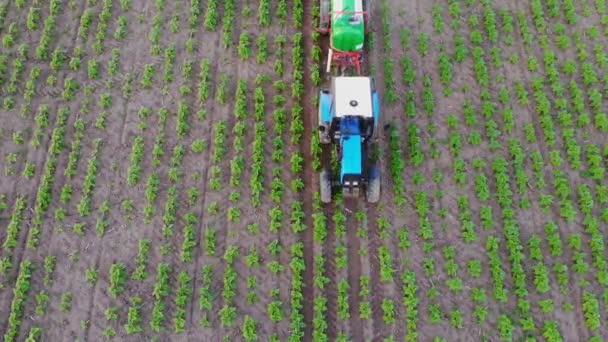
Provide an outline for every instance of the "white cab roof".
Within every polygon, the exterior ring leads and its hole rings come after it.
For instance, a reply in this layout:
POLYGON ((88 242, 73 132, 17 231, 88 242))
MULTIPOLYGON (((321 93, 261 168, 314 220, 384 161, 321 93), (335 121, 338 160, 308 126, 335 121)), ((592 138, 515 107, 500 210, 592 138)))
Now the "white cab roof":
POLYGON ((373 116, 372 107, 371 79, 368 77, 333 77, 333 90, 335 105, 335 117, 342 117, 347 115, 356 116, 360 116, 368 118, 373 116))

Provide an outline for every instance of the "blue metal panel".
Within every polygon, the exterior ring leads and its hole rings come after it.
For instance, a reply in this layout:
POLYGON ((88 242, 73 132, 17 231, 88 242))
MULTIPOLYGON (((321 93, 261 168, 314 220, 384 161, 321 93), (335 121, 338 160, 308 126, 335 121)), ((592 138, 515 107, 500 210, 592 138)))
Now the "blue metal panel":
POLYGON ((357 134, 358 135, 342 136, 341 140, 342 154, 341 163, 340 182, 343 183, 344 174, 361 175, 362 173, 362 141, 361 136, 357 134))
POLYGON ((377 124, 379 122, 380 110, 380 102, 379 97, 377 91, 373 91, 372 96, 372 103, 373 115, 375 124, 377 124))
POLYGON ((331 94, 328 92, 321 90, 319 96, 319 117, 323 123, 330 123, 332 119, 331 106, 331 94))

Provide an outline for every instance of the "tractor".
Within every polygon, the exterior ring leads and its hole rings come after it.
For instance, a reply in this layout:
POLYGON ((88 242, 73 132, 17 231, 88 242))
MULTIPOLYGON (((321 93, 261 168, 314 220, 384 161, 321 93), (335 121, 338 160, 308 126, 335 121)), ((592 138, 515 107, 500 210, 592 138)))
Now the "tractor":
POLYGON ((374 155, 374 145, 378 132, 378 125, 380 113, 380 102, 373 78, 361 76, 364 46, 368 23, 368 12, 364 11, 363 0, 320 0, 320 26, 317 31, 329 35, 327 66, 326 71, 329 77, 329 84, 321 88, 319 96, 319 137, 323 153, 322 161, 323 165, 320 175, 320 200, 325 203, 331 202, 332 192, 341 190, 345 198, 359 197, 360 192, 364 192, 369 203, 376 203, 380 198, 380 170, 374 155), (339 75, 331 75, 332 66, 339 68, 339 75), (350 71, 354 67, 356 75, 346 76, 346 70, 350 71))
POLYGON ((322 144, 327 146, 333 144, 337 150, 338 171, 331 168, 326 157, 320 175, 320 198, 322 202, 327 203, 331 202, 332 192, 340 188, 345 198, 359 197, 360 192, 364 190, 368 202, 375 203, 379 200, 380 192, 380 169, 372 154, 372 149, 378 130, 378 122, 380 111, 380 103, 373 78, 358 76, 332 77, 330 89, 321 89, 319 96, 319 139, 322 144))

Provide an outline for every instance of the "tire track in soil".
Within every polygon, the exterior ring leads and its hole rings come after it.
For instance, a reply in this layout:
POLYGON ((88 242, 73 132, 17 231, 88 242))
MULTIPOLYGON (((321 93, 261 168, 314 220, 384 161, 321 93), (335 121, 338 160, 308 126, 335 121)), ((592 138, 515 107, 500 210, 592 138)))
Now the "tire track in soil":
MULTIPOLYGON (((236 45, 232 45, 226 48, 220 44, 220 40, 224 35, 216 30, 217 39, 214 52, 210 60, 210 76, 216 78, 211 80, 212 90, 211 88, 207 106, 212 103, 213 112, 208 115, 209 122, 208 137, 212 138, 216 121, 210 120, 219 114, 226 123, 226 131, 231 132, 237 121, 234 115, 234 101, 240 73, 240 65, 235 65, 237 61, 235 53, 236 45), (218 81, 221 74, 228 75, 227 90, 227 102, 223 104, 218 104, 215 99, 218 81), (222 61, 218 60, 220 52, 225 57, 222 61)), ((216 253, 213 257, 213 271, 216 283, 211 285, 214 292, 219 293, 224 289, 223 280, 227 265, 223 257, 231 239, 228 235, 230 223, 224 214, 212 219, 211 226, 215 228, 216 234, 216 253)), ((223 298, 216 297, 214 308, 218 311, 209 319, 215 330, 214 333, 222 333, 226 336, 233 335, 234 328, 220 326, 219 321, 219 310, 226 303, 223 298)), ((200 196, 204 196, 199 232, 201 232, 204 225, 203 219, 205 211, 204 205, 210 197, 206 195, 208 180, 208 170, 216 163, 210 163, 204 173, 204 191, 200 196)), ((226 172, 221 176, 222 188, 218 191, 212 191, 211 199, 216 198, 225 199, 221 193, 231 188, 229 184, 230 172, 226 172)), ((198 260, 191 283, 193 288, 190 312, 190 319, 194 318, 192 314, 197 301, 195 297, 199 293, 195 290, 199 272, 198 260)), ((235 152, 232 148, 224 153, 224 159, 216 165, 225 170, 230 170, 230 161, 235 157, 235 152), (229 165, 222 168, 223 163, 229 165)), ((243 28, 238 16, 233 21, 234 30, 230 36, 238 38, 243 28)), ((243 268, 238 266, 238 257, 233 266, 238 278, 243 276, 238 271, 243 268)), ((224 17, 224 7, 217 12, 220 19, 218 25, 222 24, 224 17)), ((231 306, 236 308, 238 315, 239 309, 238 303, 234 297, 231 302, 231 306)), ((211 149, 215 150, 215 146, 209 146, 207 158, 211 153, 211 149)), ((225 146, 232 146, 232 141, 225 141, 225 146)), ((205 238, 202 233, 199 236, 199 250, 201 239, 205 238)))
MULTIPOLYGON (((534 112, 529 103, 522 108, 527 109, 528 116, 534 127, 535 134, 537 138, 537 146, 542 155, 543 160, 550 160, 549 149, 544 140, 544 136, 543 131, 540 125, 540 121, 537 115, 529 114, 534 112)), ((556 206, 552 204, 551 211, 553 217, 561 229, 558 229, 558 234, 560 235, 562 242, 566 241, 565 237, 570 236, 573 232, 568 228, 572 227, 562 219, 556 206), (566 231, 561 230, 565 227, 566 231)), ((582 308, 581 297, 581 288, 573 285, 575 285, 576 274, 571 267, 568 267, 569 288, 576 294, 571 297, 574 302, 574 308, 582 308)), ((576 310, 575 313, 576 320, 575 324, 576 330, 576 336, 589 338, 589 334, 586 328, 585 321, 581 310, 576 310)), ((547 184, 553 184, 553 167, 549 164, 544 165, 545 170, 544 174, 547 184)), ((565 260, 566 265, 572 260, 571 253, 569 248, 564 248, 563 253, 565 260)), ((526 7, 522 5, 520 0, 515 0, 514 5, 516 10, 526 11, 526 7)), ((529 56, 524 49, 523 44, 518 44, 519 49, 518 53, 520 57, 529 56)), ((519 25, 515 25, 515 30, 518 34, 518 40, 521 40, 521 31, 519 25)), ((538 51, 538 47, 533 47, 534 55, 540 55, 540 51, 538 51)), ((536 26, 529 26, 530 30, 536 32, 536 26)))
MULTIPOLYGON (((205 214, 205 210, 207 202, 207 190, 209 169, 212 165, 210 162, 212 148, 207 148, 204 157, 208 164, 203 172, 201 190, 201 195, 202 199, 201 204, 201 210, 200 215, 198 215, 199 222, 198 227, 198 242, 194 257, 195 263, 194 270, 194 274, 192 278, 193 290, 191 295, 190 310, 189 309, 191 320, 193 317, 195 303, 197 303, 196 296, 197 296, 196 285, 198 280, 200 260, 203 253, 201 252, 204 236, 203 231, 205 214)), ((214 101, 207 101, 207 104, 202 104, 208 111, 209 115, 207 118, 209 126, 206 133, 206 137, 212 137, 213 135, 214 122, 216 112, 214 104, 214 101)), ((210 75, 217 76, 218 67, 218 63, 212 63, 218 60, 219 49, 215 49, 210 61, 210 75)), ((216 87, 210 87, 209 99, 214 99, 216 95, 216 87)), ((213 46, 219 46, 219 33, 213 46)))
POLYGON ((363 323, 359 316, 359 306, 361 299, 359 295, 360 289, 360 281, 362 267, 361 258, 358 252, 360 248, 360 242, 357 233, 358 225, 353 214, 358 210, 358 201, 350 201, 346 200, 344 205, 350 215, 347 215, 346 226, 346 241, 348 263, 347 268, 347 277, 349 284, 349 297, 348 297, 350 317, 349 324, 350 329, 349 334, 354 341, 363 341, 363 323))
MULTIPOLYGON (((313 121, 315 114, 315 110, 310 100, 315 96, 315 88, 310 79, 310 70, 312 62, 312 31, 314 27, 311 0, 304 0, 303 4, 304 8, 304 23, 302 32, 303 36, 304 52, 304 68, 303 72, 305 76, 303 79, 305 92, 305 96, 300 101, 303 108, 303 122, 304 128, 303 137, 303 141, 301 145, 301 153, 305 161, 303 171, 303 179, 306 185, 302 198, 303 202, 303 209, 305 213, 313 213, 312 205, 314 189, 319 185, 314 180, 314 173, 312 168, 311 141, 314 126, 313 121)), ((313 330, 313 308, 314 302, 313 273, 313 262, 314 254, 313 247, 314 243, 313 238, 313 226, 312 215, 305 215, 304 222, 306 229, 302 234, 301 239, 304 245, 304 262, 305 266, 303 278, 304 283, 303 296, 303 307, 302 312, 305 324, 304 335, 312 338, 313 330)))

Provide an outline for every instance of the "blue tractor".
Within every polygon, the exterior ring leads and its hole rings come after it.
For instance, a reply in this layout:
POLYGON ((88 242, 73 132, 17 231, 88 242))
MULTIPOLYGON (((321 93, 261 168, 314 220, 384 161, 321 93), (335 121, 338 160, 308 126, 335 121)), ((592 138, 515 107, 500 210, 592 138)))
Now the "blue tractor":
POLYGON ((330 165, 329 158, 323 158, 323 165, 320 175, 320 193, 321 201, 325 203, 331 202, 332 191, 341 190, 345 197, 358 197, 360 193, 365 193, 368 202, 375 203, 379 200, 380 192, 380 172, 377 162, 373 160, 372 148, 377 136, 380 111, 379 97, 372 78, 359 76, 351 77, 331 77, 330 89, 321 89, 319 100, 319 136, 321 144, 326 145, 325 149, 333 144, 336 148, 338 167, 334 170, 330 165))

